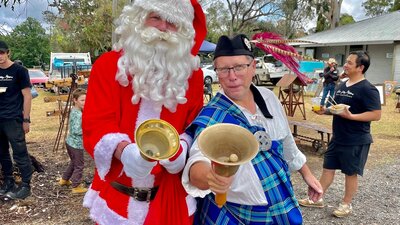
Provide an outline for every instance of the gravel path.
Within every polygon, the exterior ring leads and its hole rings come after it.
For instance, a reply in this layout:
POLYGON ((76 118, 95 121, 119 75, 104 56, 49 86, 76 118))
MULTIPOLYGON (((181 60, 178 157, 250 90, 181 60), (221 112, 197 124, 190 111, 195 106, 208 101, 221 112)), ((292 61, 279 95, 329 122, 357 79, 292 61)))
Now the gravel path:
MULTIPOLYGON (((391 159, 384 163, 369 163, 375 165, 369 165, 368 162, 364 172, 364 176, 359 178, 359 189, 353 201, 353 214, 346 218, 337 218, 332 215, 333 210, 337 207, 343 197, 344 189, 344 175, 339 170, 336 174, 335 179, 324 197, 325 207, 321 209, 301 207, 303 214, 304 224, 309 225, 329 225, 333 224, 338 225, 396 225, 400 224, 400 178, 399 174, 400 168, 400 158, 398 154, 394 154, 391 159)), ((313 171, 315 175, 319 178, 322 170, 322 157, 306 152, 310 167, 313 171)), ((296 194, 299 199, 306 197, 306 186, 301 177, 298 173, 294 173, 292 179, 296 194)), ((370 157, 371 162, 376 159, 370 157)))

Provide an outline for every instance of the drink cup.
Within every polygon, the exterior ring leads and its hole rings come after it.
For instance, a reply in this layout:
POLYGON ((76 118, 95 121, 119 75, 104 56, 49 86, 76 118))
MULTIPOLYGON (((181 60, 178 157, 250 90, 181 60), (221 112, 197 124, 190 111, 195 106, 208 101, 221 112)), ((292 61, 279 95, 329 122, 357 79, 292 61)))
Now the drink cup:
POLYGON ((313 97, 315 98, 311 98, 312 106, 312 110, 315 111, 319 111, 321 110, 320 103, 321 100, 320 97, 313 97))

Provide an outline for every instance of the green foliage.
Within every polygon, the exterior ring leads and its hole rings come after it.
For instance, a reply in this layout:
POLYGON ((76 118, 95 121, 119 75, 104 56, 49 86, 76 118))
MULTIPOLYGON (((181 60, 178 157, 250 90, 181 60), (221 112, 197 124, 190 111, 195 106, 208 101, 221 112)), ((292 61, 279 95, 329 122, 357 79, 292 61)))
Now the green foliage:
POLYGON ((50 58, 49 37, 46 33, 45 30, 37 20, 33 18, 28 17, 26 21, 15 27, 8 37, 8 42, 10 47, 11 53, 11 59, 14 60, 18 59, 22 61, 26 67, 40 66, 43 63, 48 63, 50 58))
POLYGON ((56 15, 48 11, 44 14, 47 20, 52 25, 51 36, 51 47, 53 52, 90 52, 93 57, 97 57, 97 56, 111 47, 112 31, 113 31, 112 24, 113 20, 112 13, 112 1, 108 0, 62 0, 54 3, 49 6, 55 7, 59 10, 59 14, 56 15))
POLYGON ((211 42, 216 43, 218 39, 221 35, 227 34, 229 29, 227 25, 228 25, 229 12, 225 7, 223 2, 219 1, 213 1, 209 6, 206 11, 207 27, 208 30, 206 39, 211 42))
POLYGON ((309 3, 309 0, 286 0, 282 2, 280 7, 282 11, 282 19, 279 20, 276 27, 278 32, 283 36, 290 39, 300 37, 303 33, 305 29, 304 26, 307 24, 304 22, 313 17, 313 13, 312 8, 309 3))
POLYGON ((319 32, 329 29, 330 25, 326 18, 321 14, 319 14, 317 19, 317 23, 316 32, 319 32))
POLYGON ((309 4, 315 9, 318 17, 317 21, 317 25, 316 32, 324 31, 325 30, 329 29, 333 29, 339 26, 340 24, 340 11, 343 0, 309 0, 309 4))
POLYGON ((389 10, 389 12, 393 12, 399 10, 400 10, 400 0, 395 0, 393 4, 392 5, 392 6, 389 10))
POLYGON ((365 8, 367 17, 368 16, 376 16, 399 10, 400 10, 400 0, 368 0, 364 2, 363 1, 362 6, 365 8))
POLYGON ((340 18, 340 25, 343 25, 355 23, 355 21, 353 17, 351 15, 347 14, 342 14, 340 18))
POLYGON ((207 4, 206 10, 208 25, 208 33, 209 31, 208 39, 215 41, 221 34, 232 35, 240 33, 252 33, 252 30, 259 28, 254 26, 258 21, 262 21, 268 18, 275 19, 282 16, 281 14, 278 2, 274 0, 249 0, 245 1, 239 0, 215 0, 213 1, 202 1, 203 6, 207 4))
POLYGON ((365 8, 367 17, 368 16, 377 16, 386 13, 390 7, 390 6, 393 1, 394 0, 368 0, 364 2, 363 1, 362 6, 365 8))

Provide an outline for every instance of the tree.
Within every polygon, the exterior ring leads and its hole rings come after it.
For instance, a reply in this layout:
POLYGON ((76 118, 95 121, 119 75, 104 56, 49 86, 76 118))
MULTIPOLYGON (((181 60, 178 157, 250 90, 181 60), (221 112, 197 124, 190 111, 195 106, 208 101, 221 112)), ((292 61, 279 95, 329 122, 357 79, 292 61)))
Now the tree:
POLYGON ((362 6, 365 8, 367 17, 368 16, 377 16, 383 14, 389 10, 391 0, 367 0, 367 1, 362 3, 362 6))
POLYGON ((210 27, 217 29, 219 33, 230 35, 241 33, 246 33, 246 31, 252 30, 256 27, 252 27, 257 21, 261 20, 265 20, 266 17, 275 17, 279 18, 281 14, 278 2, 277 1, 271 0, 249 0, 245 1, 241 0, 216 0, 211 2, 209 1, 202 1, 202 5, 209 5, 207 12, 208 22, 213 21, 217 18, 220 19, 216 22, 210 27), (219 28, 215 26, 217 23, 222 25, 219 28))
POLYGON ((214 43, 216 43, 219 37, 224 34, 227 34, 229 29, 227 25, 229 22, 228 20, 229 16, 229 12, 225 7, 223 2, 219 1, 213 1, 212 3, 208 4, 207 2, 203 1, 202 5, 204 8, 204 5, 209 5, 209 6, 206 11, 207 26, 207 30, 208 30, 206 39, 214 43))
POLYGON ((51 36, 51 43, 52 49, 65 52, 90 52, 92 56, 97 56, 111 47, 112 25, 113 20, 112 13, 112 1, 106 0, 55 0, 49 5, 58 9, 59 13, 58 15, 48 12, 44 13, 47 19, 52 25, 51 36))
POLYGON ((362 6, 365 8, 367 17, 368 16, 377 16, 391 12, 396 11, 400 9, 400 0, 368 0, 364 2, 363 1, 362 6))
POLYGON ((342 14, 340 18, 340 23, 341 27, 343 25, 355 23, 355 22, 354 18, 350 15, 346 13, 344 14, 342 14))
POLYGON ((283 15, 282 19, 278 21, 277 27, 280 34, 285 37, 290 38, 296 38, 298 34, 305 30, 304 28, 306 21, 312 17, 312 9, 308 3, 308 0, 286 0, 282 2, 280 7, 283 15))
POLYGON ((13 31, 10 33, 8 41, 10 46, 12 56, 11 57, 13 60, 18 59, 22 61, 26 67, 31 67, 41 65, 42 63, 49 62, 50 58, 49 37, 46 33, 45 30, 37 20, 33 18, 28 17, 26 21, 15 27, 13 31))
POLYGON ((394 12, 395 11, 400 10, 400 0, 395 0, 392 6, 389 10, 390 12, 394 12))
POLYGON ((10 2, 11 4, 11 9, 14 10, 14 5, 18 3, 19 4, 20 4, 20 0, 1 0, 0 3, 0 7, 5 6, 3 7, 8 7, 9 5, 10 2))
POLYGON ((339 26, 340 25, 339 20, 340 22, 340 11, 343 0, 309 0, 310 4, 316 9, 318 17, 317 26, 317 31, 323 31, 321 29, 322 27, 324 31, 325 30, 327 26, 329 29, 333 29, 339 26))

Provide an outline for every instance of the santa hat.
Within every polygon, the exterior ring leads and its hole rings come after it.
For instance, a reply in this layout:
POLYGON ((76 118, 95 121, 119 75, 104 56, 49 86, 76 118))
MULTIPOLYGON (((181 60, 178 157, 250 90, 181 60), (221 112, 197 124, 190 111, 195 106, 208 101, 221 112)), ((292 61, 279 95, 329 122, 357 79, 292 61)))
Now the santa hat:
POLYGON ((194 43, 191 53, 196 56, 207 33, 205 16, 201 7, 197 0, 135 0, 133 3, 133 7, 138 6, 148 11, 155 12, 159 14, 163 18, 170 22, 184 27, 189 30, 194 28, 195 32, 194 43))

